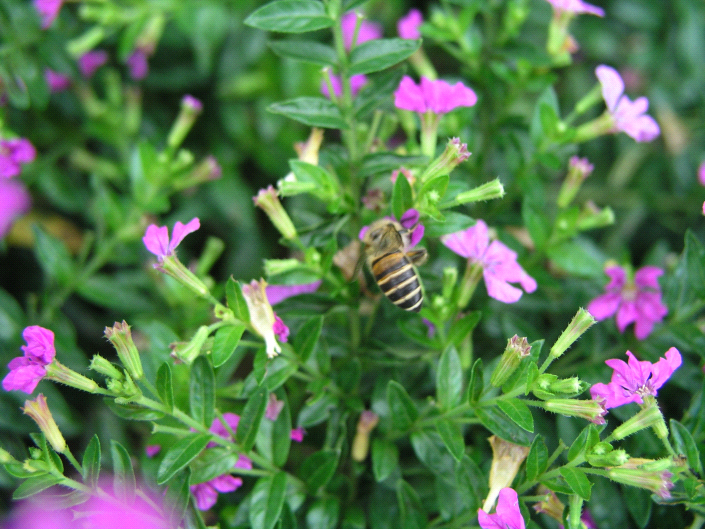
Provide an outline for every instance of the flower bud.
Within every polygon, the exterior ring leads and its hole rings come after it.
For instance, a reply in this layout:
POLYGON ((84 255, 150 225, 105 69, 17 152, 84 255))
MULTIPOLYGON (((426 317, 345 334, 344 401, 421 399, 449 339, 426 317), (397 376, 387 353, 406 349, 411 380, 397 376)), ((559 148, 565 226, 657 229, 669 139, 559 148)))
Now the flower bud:
POLYGON ((663 439, 668 436, 668 430, 664 421, 663 415, 654 401, 650 400, 648 405, 613 431, 612 436, 615 440, 621 440, 637 432, 647 428, 652 427, 659 438, 663 439))
POLYGON ((119 358, 126 370, 134 380, 140 380, 144 375, 139 353, 133 341, 129 325, 123 319, 122 323, 115 322, 113 327, 106 327, 104 331, 104 335, 112 344, 115 348, 119 358))
POLYGON ((122 372, 110 362, 106 359, 97 354, 92 357, 89 369, 90 369, 104 375, 110 379, 123 380, 124 376, 122 372))
POLYGON ((52 414, 48 408, 46 399, 43 394, 39 394, 34 401, 30 400, 25 401, 23 412, 28 415, 35 421, 46 438, 56 452, 61 453, 65 452, 67 448, 66 442, 57 425, 53 418, 52 414))
POLYGON ((577 220, 576 226, 578 230, 583 231, 600 228, 614 224, 615 218, 613 210, 609 207, 607 207, 600 209, 591 202, 587 202, 583 208, 577 220))
POLYGON ((467 149, 467 144, 461 143, 459 138, 451 138, 448 142, 444 151, 440 156, 431 162, 420 178, 422 184, 440 176, 447 175, 458 165, 462 162, 468 159, 471 154, 467 149))
POLYGON ((593 400, 563 399, 552 399, 543 403, 543 408, 549 411, 567 416, 580 417, 588 420, 598 425, 605 424, 604 416, 607 412, 603 404, 593 400))
POLYGON ((505 192, 503 186, 498 178, 481 185, 473 189, 459 193, 453 200, 453 205, 457 205, 480 201, 484 201, 501 198, 505 195, 505 192))
POLYGON ((492 374, 490 383, 495 387, 499 387, 503 385, 515 371, 523 358, 529 356, 531 347, 525 337, 519 339, 518 335, 514 335, 508 342, 504 352, 497 366, 492 374))
POLYGON ((172 355, 187 365, 192 363, 199 355, 204 344, 210 333, 208 326, 204 326, 199 327, 199 328, 191 340, 181 347, 174 348, 172 355))
POLYGON ((98 384, 94 381, 74 371, 55 360, 52 363, 46 366, 46 379, 52 380, 78 389, 92 393, 96 393, 99 388, 98 384))
POLYGON ((485 512, 489 512, 492 508, 501 490, 506 487, 510 487, 518 471, 520 466, 529 453, 530 447, 517 445, 493 435, 488 439, 490 443, 493 453, 493 457, 489 477, 489 486, 490 490, 482 508, 485 512))
POLYGON ((567 207, 575 197, 581 187, 584 180, 592 173, 594 166, 589 162, 587 158, 581 158, 574 156, 570 158, 568 173, 559 192, 557 200, 557 205, 561 208, 567 207))
POLYGON ((127 373, 124 381, 119 382, 120 386, 119 396, 114 399, 117 404, 129 404, 142 396, 142 391, 127 373))
POLYGON ((553 393, 573 396, 581 393, 587 388, 587 384, 581 382, 578 377, 572 377, 567 379, 557 379, 549 384, 549 388, 553 393))
POLYGON ((190 95, 186 95, 182 98, 180 111, 171 129, 167 138, 167 146, 173 152, 179 147, 190 130, 199 114, 202 112, 203 106, 199 100, 190 95))
POLYGON ((608 470, 608 477, 612 480, 627 485, 645 489, 650 491, 663 499, 667 499, 671 498, 670 490, 675 486, 672 479, 673 473, 668 470, 662 470, 658 471, 635 468, 616 467, 608 470))
POLYGON ((357 426, 356 434, 353 440, 351 451, 351 457, 356 461, 361 462, 365 460, 368 454, 369 448, 369 440, 371 431, 375 428, 379 421, 379 417, 376 413, 366 410, 361 413, 357 426))
POLYGON ((566 506, 561 502, 553 491, 548 490, 544 497, 544 499, 534 504, 533 509, 538 513, 546 514, 561 523, 563 522, 563 512, 566 506))
POLYGON ((594 467, 611 467, 624 465, 629 461, 630 457, 628 453, 622 449, 613 450, 610 444, 602 442, 594 446, 586 456, 588 463, 594 467))
POLYGON ((550 350, 550 358, 554 359, 560 357, 586 330, 596 322, 593 316, 581 307, 568 326, 563 332, 550 350))
POLYGON ((271 184, 268 188, 260 190, 258 194, 253 199, 255 205, 261 208, 267 215, 273 224, 285 239, 290 240, 296 239, 298 235, 294 226, 289 216, 279 200, 277 192, 271 184))

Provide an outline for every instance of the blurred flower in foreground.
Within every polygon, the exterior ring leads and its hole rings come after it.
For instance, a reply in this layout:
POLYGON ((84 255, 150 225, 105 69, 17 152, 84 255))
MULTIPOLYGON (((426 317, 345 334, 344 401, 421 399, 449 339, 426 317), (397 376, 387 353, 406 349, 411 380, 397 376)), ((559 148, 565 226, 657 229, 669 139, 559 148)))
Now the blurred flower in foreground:
POLYGON ((601 85, 603 97, 607 106, 608 113, 612 118, 611 132, 623 131, 637 141, 642 142, 653 141, 660 133, 660 128, 653 118, 645 114, 648 108, 648 99, 642 96, 632 102, 624 93, 624 83, 620 75, 615 69, 605 65, 600 65, 594 70, 601 85))
POLYGON ((417 9, 413 8, 403 17, 398 20, 397 25, 398 36, 403 39, 419 39, 421 35, 420 36, 419 28, 423 22, 423 17, 421 12, 417 9))
MULTIPOLYGON (((324 77, 321 83, 321 91, 326 97, 330 99, 330 95, 329 82, 335 96, 338 98, 343 95, 341 76, 330 74, 330 70, 326 68, 324 73, 324 77)), ((367 77, 363 74, 357 74, 350 77, 350 87, 352 97, 355 97, 360 90, 367 82, 367 77)))
POLYGON ((594 165, 590 163, 587 158, 580 158, 577 156, 572 156, 569 161, 569 166, 568 173, 563 183, 556 201, 558 206, 562 208, 567 207, 575 197, 579 190, 584 180, 591 174, 594 169, 594 165))
POLYGON ((0 239, 2 239, 9 231, 16 218, 27 212, 31 205, 31 198, 23 183, 18 181, 2 179, 0 177, 0 204, 3 204, 0 208, 0 239))
MULTIPOLYGON (((358 17, 363 17, 354 11, 349 11, 342 16, 341 23, 342 33, 345 49, 349 51, 353 45, 353 40, 358 22, 358 17)), ((363 43, 371 40, 380 39, 383 34, 382 26, 377 23, 368 21, 363 19, 360 23, 354 45, 358 46, 363 43)))
POLYGON ((441 242, 447 247, 457 254, 468 259, 468 269, 472 272, 466 274, 463 282, 468 284, 469 295, 461 295, 460 303, 466 304, 479 279, 479 272, 482 273, 489 296, 505 303, 512 303, 518 301, 523 294, 522 290, 508 283, 519 283, 527 293, 535 292, 537 286, 536 281, 526 273, 524 269, 517 263, 517 254, 501 242, 497 240, 489 242, 488 228, 485 222, 478 219, 475 224, 464 231, 458 232, 441 237, 441 242))
POLYGON ((34 0, 33 2, 36 9, 41 17, 42 21, 41 28, 46 29, 51 26, 58 15, 64 0, 34 0))
POLYGON ((653 266, 644 266, 634 274, 633 280, 627 277, 627 272, 624 267, 612 266, 607 268, 604 272, 612 279, 605 287, 606 293, 596 298, 589 303, 587 310, 598 320, 607 319, 616 313, 616 324, 620 332, 624 332, 628 324, 635 323, 634 333, 638 340, 643 340, 652 332, 654 324, 661 321, 668 312, 668 308, 661 302, 661 291, 657 278, 663 274, 663 270, 653 266))
POLYGON ((47 68, 44 73, 45 73, 45 80, 49 88, 51 93, 57 93, 65 90, 69 88, 71 84, 71 78, 67 75, 57 72, 47 68))
POLYGON ((592 386, 590 391, 593 399, 603 401, 605 408, 609 409, 631 403, 643 404, 645 396, 657 396, 657 392, 681 364, 682 360, 680 353, 675 347, 671 347, 659 361, 654 364, 647 361, 639 361, 631 352, 627 350, 628 363, 618 359, 609 359, 604 362, 614 370, 610 384, 597 383, 592 386))
POLYGON ((505 488, 500 491, 495 514, 489 514, 480 508, 478 511, 478 523, 482 529, 525 529, 525 523, 519 508, 517 492, 510 488, 505 488))
POLYGON ((322 283, 320 280, 315 282, 293 285, 267 285, 265 289, 267 298, 270 304, 271 305, 275 305, 290 297, 314 292, 319 288, 322 283))
POLYGON ((15 138, 6 140, 0 139, 0 177, 10 178, 19 175, 21 171, 21 165, 31 162, 36 158, 36 150, 29 140, 25 138, 15 138))
POLYGON ((398 108, 421 113, 431 112, 438 115, 447 113, 456 108, 463 106, 467 107, 474 106, 478 100, 474 91, 466 86, 461 82, 451 85, 447 82, 442 80, 433 81, 425 77, 421 77, 420 86, 416 84, 410 76, 404 76, 394 94, 394 104, 398 108))
POLYGON ((104 50, 93 50, 82 55, 78 60, 78 65, 82 75, 86 78, 91 78, 98 68, 107 62, 108 58, 108 53, 104 50))
POLYGON ((555 15, 559 17, 562 13, 581 14, 592 14, 600 17, 604 17, 604 10, 598 7, 579 0, 545 0, 553 6, 555 15))
POLYGON ((38 326, 29 326, 24 329, 23 336, 28 345, 20 347, 25 356, 14 358, 8 365, 10 371, 3 380, 2 384, 5 391, 20 390, 30 394, 34 391, 38 383, 46 374, 46 366, 52 363, 56 354, 54 343, 54 334, 51 330, 38 326))

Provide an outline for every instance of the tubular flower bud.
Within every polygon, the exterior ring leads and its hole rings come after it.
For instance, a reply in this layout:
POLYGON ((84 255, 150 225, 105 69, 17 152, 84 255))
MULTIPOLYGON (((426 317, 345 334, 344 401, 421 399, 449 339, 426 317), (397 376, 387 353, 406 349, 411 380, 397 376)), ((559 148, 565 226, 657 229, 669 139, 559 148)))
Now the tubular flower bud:
POLYGON ((190 95, 186 95, 182 98, 180 111, 171 129, 167 138, 167 144, 170 149, 175 150, 179 147, 188 133, 191 129, 197 118, 202 111, 203 107, 202 103, 197 99, 190 95))
POLYGON ((48 408, 46 399, 43 394, 39 394, 34 401, 30 400, 25 401, 23 412, 31 417, 37 424, 44 435, 56 452, 63 453, 67 447, 65 440, 52 416, 51 412, 48 408))
POLYGON ((649 402, 650 404, 645 407, 635 415, 614 430, 612 437, 617 440, 620 440, 639 431, 650 427, 653 428, 659 438, 664 439, 668 436, 668 431, 662 414, 654 400, 650 397, 649 402))
POLYGON ((598 467, 611 467, 624 465, 629 461, 630 457, 625 450, 621 449, 614 450, 609 443, 601 442, 594 446, 586 456, 586 459, 591 466, 598 467))
POLYGON ((494 199, 502 198, 505 194, 504 188, 499 179, 495 179, 473 189, 459 193, 452 202, 457 205, 474 202, 482 201, 486 201, 494 199))
POLYGON ((594 166, 589 162, 587 158, 581 158, 574 156, 569 159, 569 167, 567 175, 560 190, 557 200, 557 205, 561 208, 567 207, 572 201, 580 189, 584 180, 592 173, 594 166))
POLYGON ((133 341, 129 325, 124 320, 120 323, 116 321, 113 327, 106 327, 104 333, 105 337, 110 341, 115 348, 122 364, 133 379, 140 380, 144 374, 138 350, 133 341))
POLYGON ((369 450, 369 441, 371 431, 375 428, 379 421, 379 417, 376 413, 366 410, 361 413, 357 426, 356 434, 353 440, 351 451, 351 455, 354 460, 359 462, 364 461, 368 454, 369 450))
POLYGON ((489 484, 490 490, 482 508, 486 512, 490 511, 494 504, 501 490, 510 486, 515 478, 520 466, 528 454, 530 448, 511 443, 494 435, 488 438, 493 452, 492 463, 489 478, 489 484))
POLYGON ((550 358, 558 358, 590 327, 596 322, 595 318, 588 312, 581 307, 566 329, 565 329, 551 349, 550 354, 550 358))
POLYGON ((508 342, 507 346, 497 366, 492 374, 490 383, 496 387, 502 386, 514 372, 519 365, 522 359, 530 355, 531 347, 525 337, 519 339, 518 335, 514 335, 508 342))
POLYGON ((276 356, 281 352, 281 348, 277 341, 274 330, 274 326, 276 322, 275 316, 266 294, 266 287, 267 283, 262 279, 258 281, 254 280, 249 284, 243 284, 242 289, 249 310, 250 318, 250 322, 255 333, 262 337, 265 342, 267 355, 270 359, 276 356))
POLYGON ((191 364, 199 355, 204 344, 209 335, 209 327, 204 325, 199 328, 191 340, 182 347, 175 348, 173 354, 177 358, 181 361, 187 364, 191 364))
POLYGON ((98 384, 94 381, 74 371, 55 360, 46 367, 46 379, 61 383, 78 389, 92 393, 95 393, 99 388, 98 384))
POLYGON ((563 522, 563 513, 565 506, 558 498, 554 492, 547 489, 542 486, 543 490, 547 490, 544 499, 534 504, 533 509, 538 513, 546 514, 561 523, 563 522))
POLYGON ((552 399, 543 403, 543 408, 549 411, 567 416, 581 417, 588 420, 598 425, 605 424, 604 416, 607 412, 603 404, 593 400, 563 399, 552 399))
POLYGON ((469 158, 471 154, 467 148, 467 144, 461 142, 459 138, 451 138, 448 142, 444 151, 441 155, 430 163, 428 167, 420 177, 420 181, 424 183, 437 177, 449 174, 455 167, 469 158))
POLYGON ((255 205, 261 208, 267 215, 273 224, 285 239, 290 240, 296 239, 298 236, 297 232, 288 214, 279 200, 277 190, 271 185, 265 189, 261 189, 253 199, 255 205))
POLYGON ((96 354, 92 357, 89 369, 102 374, 111 379, 120 380, 124 379, 124 374, 108 360, 96 354))
POLYGON ((667 499, 671 498, 670 489, 674 488, 673 477, 673 473, 668 470, 649 470, 641 468, 627 468, 623 467, 614 467, 608 471, 608 475, 611 480, 627 485, 645 489, 650 491, 663 499, 667 499))

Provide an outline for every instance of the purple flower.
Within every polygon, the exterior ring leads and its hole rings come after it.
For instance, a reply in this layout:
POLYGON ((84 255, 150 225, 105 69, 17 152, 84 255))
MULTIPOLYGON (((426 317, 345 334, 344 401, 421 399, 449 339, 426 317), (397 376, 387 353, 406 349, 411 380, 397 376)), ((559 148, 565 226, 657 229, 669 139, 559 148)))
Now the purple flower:
MULTIPOLYGON (((419 224, 420 215, 418 210, 412 208, 403 213, 399 223, 404 229, 412 231, 404 237, 405 246, 405 250, 412 248, 418 244, 423 237, 425 230, 423 224, 419 224)), ((369 226, 364 226, 359 233, 359 239, 363 241, 365 234, 369 230, 369 226)), ((393 221, 397 220, 393 217, 385 217, 393 221)))
POLYGON ((700 185, 705 186, 705 161, 704 161, 699 165, 697 174, 700 185))
POLYGON ((635 335, 639 340, 643 340, 652 332, 654 324, 661 321, 668 312, 668 308, 661 302, 661 292, 657 278, 663 274, 663 270, 653 266, 646 266, 640 269, 635 273, 633 281, 627 279, 627 274, 624 268, 617 266, 611 266, 604 271, 611 279, 605 288, 606 293, 596 298, 589 303, 587 310, 598 320, 607 319, 616 313, 616 324, 620 332, 624 332, 628 324, 635 323, 635 335))
POLYGON ((0 140, 0 177, 10 178, 19 175, 21 171, 21 165, 31 162, 36 158, 36 150, 29 140, 25 138, 15 138, 7 140, 0 140))
POLYGON ((146 445, 145 448, 145 454, 146 454, 148 458, 152 458, 158 454, 161 450, 161 445, 156 444, 158 445, 146 445))
POLYGON ((270 393, 267 406, 265 412, 265 417, 272 421, 276 420, 279 415, 283 409, 284 405, 284 401, 278 400, 275 393, 270 393))
POLYGON ((603 401, 606 409, 612 408, 631 403, 643 404, 643 397, 648 395, 657 396, 657 392, 681 364, 682 360, 680 353, 675 347, 671 347, 659 361, 654 364, 647 361, 639 361, 631 352, 627 350, 628 363, 618 359, 610 359, 604 362, 614 370, 609 384, 597 383, 592 386, 590 392, 594 400, 603 401))
POLYGON ((216 503, 217 499, 218 493, 225 493, 234 491, 243 484, 243 480, 239 477, 235 477, 229 474, 223 474, 212 479, 206 482, 190 486, 191 491, 195 499, 196 507, 200 510, 204 511, 209 509, 216 503))
MULTIPOLYGON (((355 97, 360 90, 367 82, 367 77, 363 74, 357 74, 350 77, 350 84, 352 97, 355 97)), ((328 76, 334 95, 338 98, 342 96, 342 84, 340 76, 333 75, 326 71, 324 75, 328 76)), ((323 95, 330 99, 330 93, 327 80, 324 78, 321 83, 321 91, 323 95)))
POLYGON ((137 47, 127 59, 126 63, 130 71, 130 76, 135 80, 140 80, 147 76, 148 70, 147 54, 146 51, 137 47))
POLYGON ((525 523, 520 511, 519 506, 517 493, 512 489, 507 487, 500 491, 495 514, 488 514, 482 509, 478 509, 478 522, 482 529, 525 529, 525 523))
POLYGON ((98 68, 107 62, 108 58, 108 53, 104 50, 93 50, 82 55, 78 60, 79 69, 85 78, 91 78, 98 68))
POLYGON ((71 78, 66 75, 52 70, 46 67, 45 72, 45 80, 49 88, 51 93, 55 93, 63 91, 69 88, 71 84, 71 78))
POLYGON ((36 9, 41 17, 42 21, 41 28, 46 29, 51 26, 58 14, 63 4, 63 0, 34 0, 33 2, 36 9))
POLYGON ((271 305, 275 305, 290 297, 296 296, 302 294, 315 292, 320 286, 322 282, 321 280, 310 283, 294 285, 266 285, 265 290, 267 299, 271 305))
POLYGON ((2 206, 0 209, 0 239, 4 237, 9 231, 16 218, 27 212, 31 205, 31 198, 26 188, 22 182, 12 180, 0 179, 0 203, 2 206))
POLYGON ((596 68, 595 73, 602 87, 602 93, 608 109, 614 120, 613 132, 622 131, 637 141, 642 142, 653 141, 660 133, 660 128, 654 119, 644 113, 648 110, 648 98, 640 97, 632 102, 624 93, 624 83, 618 72, 612 67, 601 65, 596 68))
POLYGON ((579 0, 547 0, 553 7, 555 11, 559 14, 562 12, 566 12, 576 14, 592 14, 600 17, 604 17, 604 10, 598 7, 579 0))
POLYGON ((290 333, 289 329, 280 317, 274 312, 274 317, 273 332, 277 337, 279 342, 284 343, 288 342, 288 337, 290 333))
POLYGON ((185 225, 177 221, 173 229, 171 240, 170 240, 167 226, 159 227, 153 224, 148 227, 143 238, 143 241, 147 249, 152 253, 157 256, 158 261, 161 262, 167 257, 173 255, 176 248, 184 238, 188 234, 200 229, 200 222, 198 218, 195 218, 185 225))
POLYGON ((297 442, 302 442, 305 434, 305 430, 301 427, 297 427, 299 428, 292 429, 290 433, 290 437, 292 441, 293 440, 297 442))
MULTIPOLYGON (((358 16, 356 12, 351 11, 344 14, 341 20, 341 25, 342 33, 345 49, 349 51, 353 45, 353 38, 357 24, 358 16)), ((370 22, 362 19, 358 32, 355 44, 356 46, 368 41, 381 38, 383 33, 382 27, 379 23, 370 22)))
POLYGON ((419 39, 421 35, 420 36, 419 28, 423 22, 423 17, 421 12, 417 9, 413 8, 408 13, 408 14, 398 20, 397 25, 398 36, 403 39, 419 39))
POLYGON ((38 383, 46 374, 45 366, 51 364, 56 354, 54 343, 54 335, 52 331, 39 326, 29 326, 24 329, 23 336, 28 345, 21 347, 24 357, 17 357, 10 361, 8 365, 10 371, 3 380, 2 385, 5 391, 20 390, 30 394, 34 391, 38 383))
POLYGON ((527 293, 535 292, 537 285, 536 281, 526 273, 524 269, 517 263, 517 254, 501 242, 496 240, 489 243, 488 227, 483 220, 477 220, 475 224, 464 231, 451 234, 441 237, 441 242, 454 252, 482 266, 486 288, 489 296, 505 303, 512 303, 518 301, 522 295, 522 290, 508 283, 519 283, 527 293))
POLYGON ((430 80, 425 77, 421 77, 420 85, 416 85, 411 77, 405 75, 394 93, 394 103, 397 108, 423 113, 430 111, 436 114, 444 114, 460 106, 474 106, 478 100, 474 91, 466 86, 461 82, 451 85, 447 82, 442 80, 430 80))
POLYGON ((187 94, 183 97, 181 102, 182 106, 185 106, 189 108, 193 111, 197 113, 201 112, 203 108, 202 102, 198 99, 193 96, 187 94))
MULTIPOLYGON (((85 511, 80 518, 86 528, 115 529, 168 529, 173 527, 164 513, 164 506, 159 496, 150 495, 149 502, 136 495, 135 500, 129 504, 111 494, 111 498, 92 496, 81 508, 85 511)), ((100 488, 106 488, 110 486, 105 484, 100 488)))

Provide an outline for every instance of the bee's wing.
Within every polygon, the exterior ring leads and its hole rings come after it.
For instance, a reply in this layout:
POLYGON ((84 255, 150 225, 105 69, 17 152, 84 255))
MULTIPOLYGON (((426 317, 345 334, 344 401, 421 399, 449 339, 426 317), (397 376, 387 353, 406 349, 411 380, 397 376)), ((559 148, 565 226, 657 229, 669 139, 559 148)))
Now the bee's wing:
POLYGON ((425 263, 428 257, 428 251, 424 248, 417 248, 419 249, 412 250, 407 252, 406 255, 408 258, 415 266, 419 266, 425 263))

